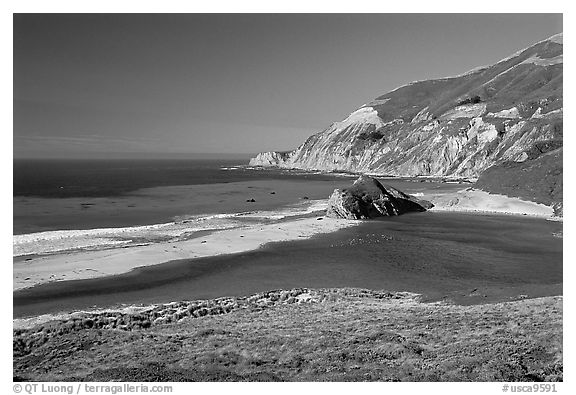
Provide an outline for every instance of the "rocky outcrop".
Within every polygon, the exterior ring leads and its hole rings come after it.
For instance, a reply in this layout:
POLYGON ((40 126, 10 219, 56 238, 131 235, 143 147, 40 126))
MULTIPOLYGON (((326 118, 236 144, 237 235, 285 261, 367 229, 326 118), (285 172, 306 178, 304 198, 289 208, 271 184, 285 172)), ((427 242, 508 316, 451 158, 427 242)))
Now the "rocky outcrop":
POLYGON ((563 67, 562 57, 563 49, 561 33, 521 51, 493 65, 473 70, 463 75, 440 79, 414 82, 396 89, 362 106, 340 122, 335 122, 323 131, 310 137, 294 151, 278 153, 273 152, 261 153, 250 161, 251 166, 273 166, 314 170, 355 172, 405 176, 453 176, 474 178, 493 165, 516 160, 536 142, 550 140, 562 141, 563 104, 562 93, 563 67))
POLYGON ((376 179, 366 176, 361 176, 355 181, 351 187, 343 190, 336 189, 330 197, 328 203, 327 216, 335 218, 354 219, 368 219, 377 217, 401 215, 407 212, 412 212, 427 211, 425 210, 434 206, 431 203, 406 194, 388 185, 383 185, 376 179))
POLYGON ((270 152, 266 152, 258 154, 258 161, 251 160, 249 165, 268 166, 275 166, 279 163, 281 163, 288 159, 290 152, 277 152, 274 151, 270 152))

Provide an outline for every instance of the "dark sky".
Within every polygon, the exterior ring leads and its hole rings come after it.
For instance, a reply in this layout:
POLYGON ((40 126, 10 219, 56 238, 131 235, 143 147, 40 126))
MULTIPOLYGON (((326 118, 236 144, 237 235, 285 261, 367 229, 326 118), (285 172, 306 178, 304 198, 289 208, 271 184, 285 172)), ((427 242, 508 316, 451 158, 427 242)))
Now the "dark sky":
POLYGON ((56 157, 161 156, 194 153, 252 153, 265 150, 286 150, 294 148, 310 135, 345 117, 356 108, 375 97, 411 81, 459 74, 478 66, 492 63, 534 43, 562 31, 562 17, 558 14, 495 15, 429 14, 285 14, 277 15, 255 14, 83 14, 14 14, 14 157, 56 157))

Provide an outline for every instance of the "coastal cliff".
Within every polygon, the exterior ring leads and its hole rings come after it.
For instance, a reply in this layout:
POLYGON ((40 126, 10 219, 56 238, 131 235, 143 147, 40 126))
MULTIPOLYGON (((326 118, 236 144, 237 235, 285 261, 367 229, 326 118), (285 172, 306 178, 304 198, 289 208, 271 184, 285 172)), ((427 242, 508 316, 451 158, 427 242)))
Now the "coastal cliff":
POLYGON ((249 161, 251 166, 275 167, 331 171, 345 171, 403 176, 447 176, 476 178, 491 166, 509 162, 523 162, 536 143, 549 142, 562 145, 563 106, 562 91, 563 69, 563 54, 562 33, 520 51, 492 65, 478 68, 459 76, 410 83, 379 97, 357 109, 342 121, 334 123, 323 131, 310 137, 293 151, 260 153, 249 161))

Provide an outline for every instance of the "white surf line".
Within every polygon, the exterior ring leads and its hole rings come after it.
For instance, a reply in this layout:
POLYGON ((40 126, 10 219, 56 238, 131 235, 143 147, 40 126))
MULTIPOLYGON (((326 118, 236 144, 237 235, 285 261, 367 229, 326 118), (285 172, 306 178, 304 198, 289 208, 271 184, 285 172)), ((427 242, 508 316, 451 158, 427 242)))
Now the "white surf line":
POLYGON ((130 227, 114 228, 104 228, 81 230, 66 230, 50 231, 18 235, 13 236, 13 257, 56 253, 77 250, 112 248, 118 248, 128 246, 138 239, 145 239, 149 242, 170 238, 176 238, 191 233, 206 230, 213 230, 224 229, 239 226, 239 222, 234 220, 234 216, 223 217, 213 216, 208 216, 200 218, 190 219, 169 223, 130 227))
MULTIPOLYGON (((225 216, 241 215, 247 218, 277 221, 272 223, 240 224, 229 229, 217 230, 209 235, 187 240, 176 239, 125 248, 120 248, 66 252, 52 255, 36 257, 30 260, 13 263, 13 291, 44 283, 56 281, 95 278, 124 273, 138 267, 154 265, 174 260, 188 259, 243 252, 256 249, 267 243, 308 238, 321 233, 327 233, 356 225, 363 222, 323 217, 322 222, 314 218, 289 219, 290 217, 315 212, 326 208, 327 200, 319 200, 306 203, 286 210, 229 214, 225 216)), ((553 208, 544 205, 502 195, 497 195, 478 190, 462 190, 455 193, 422 194, 422 198, 431 201, 436 205, 431 211, 451 211, 506 214, 523 214, 550 218, 553 214, 553 208)))
POLYGON ((218 231, 202 237, 181 241, 177 240, 127 248, 74 252, 38 257, 28 261, 14 262, 13 267, 13 291, 44 283, 55 281, 85 279, 108 276, 127 272, 138 267, 154 265, 174 260, 188 259, 243 252, 257 249, 267 243, 302 239, 311 237, 317 234, 332 232, 359 224, 360 222, 323 217, 322 222, 313 217, 270 223, 249 225, 218 231))
POLYGON ((65 230, 49 231, 17 235, 13 235, 13 257, 32 255, 50 254, 83 250, 92 250, 129 247, 140 244, 140 240, 145 239, 147 243, 155 243, 192 234, 203 231, 223 230, 243 226, 242 218, 269 220, 278 220, 308 214, 325 209, 327 205, 327 200, 311 200, 283 207, 278 210, 262 211, 253 211, 223 214, 208 214, 179 217, 173 222, 140 226, 112 228, 103 228, 80 230, 65 230))

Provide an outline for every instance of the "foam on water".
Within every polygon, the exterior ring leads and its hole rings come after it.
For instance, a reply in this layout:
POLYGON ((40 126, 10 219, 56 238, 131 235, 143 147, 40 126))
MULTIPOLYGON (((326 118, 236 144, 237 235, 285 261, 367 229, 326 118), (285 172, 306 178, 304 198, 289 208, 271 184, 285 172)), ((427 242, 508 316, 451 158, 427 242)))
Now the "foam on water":
POLYGON ((258 211, 247 213, 243 213, 239 215, 245 218, 264 219, 278 220, 298 216, 310 214, 320 211, 326 210, 327 206, 327 199, 321 199, 319 200, 310 200, 307 202, 301 203, 276 211, 258 211))
POLYGON ((250 211, 226 214, 193 215, 177 217, 174 222, 132 227, 90 229, 86 230, 68 230, 50 231, 17 235, 13 235, 13 256, 40 255, 82 250, 92 250, 129 247, 146 243, 157 243, 193 237, 196 232, 221 230, 241 227, 246 225, 246 221, 250 219, 251 223, 258 222, 276 221, 309 214, 326 209, 327 205, 327 200, 311 200, 271 211, 250 211))

